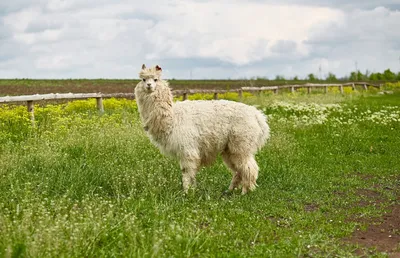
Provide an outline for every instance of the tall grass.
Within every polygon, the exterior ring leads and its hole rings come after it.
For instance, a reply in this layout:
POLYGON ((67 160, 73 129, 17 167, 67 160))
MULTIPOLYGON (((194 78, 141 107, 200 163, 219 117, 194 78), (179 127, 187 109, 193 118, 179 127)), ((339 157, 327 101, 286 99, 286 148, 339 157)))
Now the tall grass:
POLYGON ((400 95, 369 96, 360 94, 341 95, 304 95, 299 93, 282 96, 247 96, 245 102, 259 106, 268 116, 272 132, 271 140, 257 156, 261 171, 256 191, 245 196, 236 193, 230 196, 221 195, 230 183, 230 174, 219 158, 212 167, 204 169, 198 174, 198 189, 185 197, 181 190, 179 166, 176 162, 163 156, 152 146, 142 130, 134 101, 105 100, 106 114, 98 114, 93 101, 73 102, 69 104, 36 108, 36 128, 31 127, 26 111, 18 107, 5 107, 0 112, 1 131, 0 167, 0 256, 11 257, 23 256, 36 257, 96 257, 109 256, 132 257, 184 257, 207 256, 236 257, 353 256, 354 246, 344 244, 341 239, 353 231, 357 222, 348 222, 350 218, 379 216, 388 203, 383 203, 382 207, 362 206, 356 204, 363 198, 357 195, 357 189, 373 187, 389 200, 393 198, 393 190, 398 182, 400 162, 396 154, 400 152, 400 95), (374 176, 374 181, 366 181, 360 175, 374 176))

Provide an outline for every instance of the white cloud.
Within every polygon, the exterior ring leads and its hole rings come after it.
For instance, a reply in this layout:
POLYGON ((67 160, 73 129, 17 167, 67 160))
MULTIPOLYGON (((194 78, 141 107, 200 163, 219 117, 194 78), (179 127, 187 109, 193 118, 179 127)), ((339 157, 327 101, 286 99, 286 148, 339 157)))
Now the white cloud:
POLYGON ((17 12, 16 13, 12 13, 6 16, 3 20, 4 20, 4 24, 8 26, 16 32, 22 32, 27 28, 30 23, 34 21, 34 19, 40 15, 40 10, 35 8, 31 8, 33 9, 28 9, 17 12))
MULTIPOLYGON (((148 56, 156 59, 174 57, 189 58, 193 57, 214 58, 240 65, 246 64, 266 58, 272 55, 271 47, 281 40, 290 40, 301 45, 303 40, 307 39, 309 30, 316 24, 321 24, 339 21, 343 15, 340 11, 324 8, 315 7, 285 6, 268 5, 257 3, 231 2, 205 2, 199 3, 189 2, 179 7, 180 15, 176 15, 170 10, 165 10, 172 15, 167 19, 155 25, 147 34, 150 44, 154 45, 155 52, 148 56)), ((303 49, 295 47, 294 51, 301 56, 307 53, 303 49)))
POLYGON ((337 64, 339 64, 334 71, 340 74, 343 74, 355 69, 355 62, 357 62, 358 68, 365 71, 366 69, 380 71, 389 67, 395 70, 399 70, 400 44, 400 36, 396 31, 400 24, 400 12, 392 11, 382 7, 379 7, 372 10, 356 10, 349 13, 340 25, 333 25, 325 27, 320 27, 311 33, 309 40, 310 48, 315 49, 317 55, 337 64))
POLYGON ((111 1, 81 0, 16 0, 0 2, 0 77, 44 77, 129 78, 136 77, 141 64, 161 64, 168 72, 167 76, 178 78, 189 78, 191 69, 194 78, 235 78, 257 76, 267 76, 271 78, 278 74, 288 76, 298 75, 303 77, 312 72, 317 74, 320 65, 324 74, 330 71, 343 76, 354 69, 354 62, 358 61, 359 68, 380 71, 389 67, 397 71, 400 45, 400 35, 397 31, 400 24, 400 14, 396 9, 397 0, 367 1, 355 0, 351 1, 337 0, 326 3, 310 0, 254 1, 236 0, 207 1, 159 0, 150 2, 122 0, 111 1))
MULTIPOLYGON (((400 10, 400 4, 398 0, 367 0, 369 1, 363 0, 331 0, 327 1, 315 0, 283 0, 279 1, 273 0, 249 0, 256 2, 272 4, 281 5, 290 4, 295 5, 318 6, 330 7, 333 8, 346 10, 365 9, 373 9, 377 7, 385 7, 389 9, 396 10, 400 10)), ((249 1, 247 0, 240 0, 243 1, 249 1)))

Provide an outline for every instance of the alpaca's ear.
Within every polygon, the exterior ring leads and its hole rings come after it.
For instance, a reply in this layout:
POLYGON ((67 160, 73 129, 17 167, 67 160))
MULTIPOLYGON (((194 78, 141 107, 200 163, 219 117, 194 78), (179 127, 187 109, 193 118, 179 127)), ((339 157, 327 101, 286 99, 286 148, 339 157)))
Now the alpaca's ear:
POLYGON ((146 69, 146 67, 144 63, 142 66, 142 70, 146 69))
POLYGON ((159 65, 155 65, 157 66, 155 67, 157 71, 162 71, 162 69, 159 65))

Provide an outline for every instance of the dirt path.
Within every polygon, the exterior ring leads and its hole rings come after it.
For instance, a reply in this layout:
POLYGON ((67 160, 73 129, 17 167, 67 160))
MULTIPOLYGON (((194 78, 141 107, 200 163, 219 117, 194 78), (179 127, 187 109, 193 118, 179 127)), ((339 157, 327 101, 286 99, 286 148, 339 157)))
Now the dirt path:
MULTIPOLYGON (((377 251, 389 253, 389 257, 395 258, 400 258, 400 250, 398 249, 400 242, 400 205, 398 204, 391 207, 391 211, 384 215, 380 220, 376 221, 370 222, 368 227, 366 231, 358 229, 356 231, 349 240, 349 242, 355 244, 369 248, 376 248, 377 251)), ((364 255, 368 254, 366 249, 362 248, 357 251, 357 254, 364 255)))
MULTIPOLYGON (((387 253, 390 258, 400 258, 400 185, 394 189, 388 189, 396 193, 397 199, 391 201, 392 204, 386 209, 386 213, 380 218, 374 219, 372 220, 367 218, 363 219, 357 219, 361 224, 368 225, 366 230, 362 230, 358 227, 350 238, 346 239, 346 242, 357 245, 360 247, 356 252, 356 254, 364 258, 370 254, 368 249, 374 248, 378 251, 387 253)), ((369 205, 380 206, 384 201, 382 197, 377 191, 362 189, 357 192, 363 199, 369 201, 363 201, 359 203, 360 206, 369 205)))

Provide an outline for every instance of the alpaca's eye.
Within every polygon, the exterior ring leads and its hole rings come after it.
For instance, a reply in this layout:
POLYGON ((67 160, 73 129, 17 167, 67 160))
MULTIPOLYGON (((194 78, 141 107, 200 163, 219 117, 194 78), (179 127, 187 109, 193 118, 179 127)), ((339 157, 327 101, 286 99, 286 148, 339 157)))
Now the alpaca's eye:
POLYGON ((146 81, 143 77, 142 81, 145 82, 146 81))
POLYGON ((155 82, 159 81, 157 80, 159 79, 154 79, 155 82))

